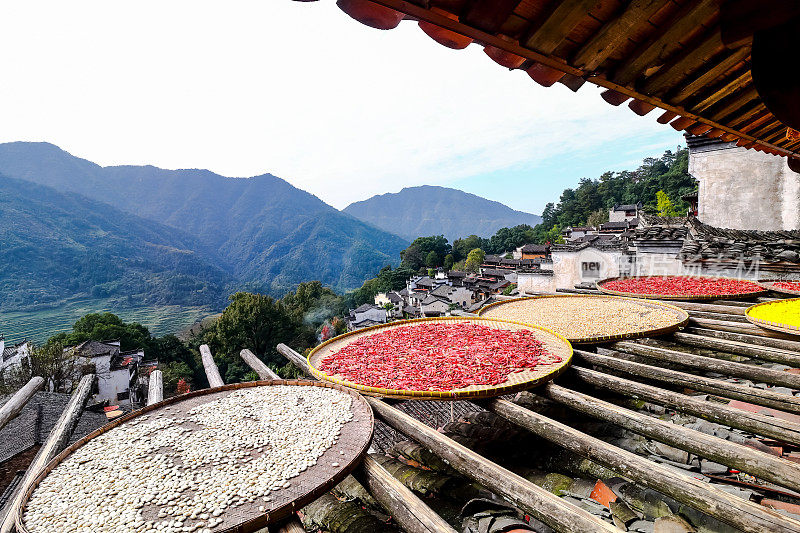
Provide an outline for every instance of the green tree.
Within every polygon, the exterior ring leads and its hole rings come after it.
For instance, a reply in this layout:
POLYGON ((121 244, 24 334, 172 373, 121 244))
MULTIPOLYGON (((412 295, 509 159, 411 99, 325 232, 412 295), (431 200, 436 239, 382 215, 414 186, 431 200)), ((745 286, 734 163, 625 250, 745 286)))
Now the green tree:
POLYGON ((451 254, 447 254, 444 258, 443 265, 444 270, 446 271, 450 271, 453 267, 455 260, 454 256, 451 252, 451 254))
POLYGON ((598 209, 590 214, 587 220, 587 225, 592 227, 599 228, 603 224, 607 222, 609 218, 609 214, 607 209, 598 209))
POLYGON ((61 343, 65 346, 73 346, 87 340, 119 340, 121 350, 126 351, 141 348, 152 351, 155 349, 154 341, 148 329, 139 323, 125 323, 116 315, 107 312, 105 313, 91 313, 84 316, 74 323, 72 333, 64 333, 54 336, 51 340, 61 343))
POLYGON ((430 270, 439 266, 439 256, 433 249, 426 255, 426 265, 430 270))
POLYGON ((485 253, 481 248, 477 248, 470 251, 467 256, 465 263, 464 269, 469 272, 477 272, 481 264, 483 264, 485 257, 485 253))
POLYGON ((481 248, 486 244, 487 239, 482 239, 476 235, 473 234, 463 239, 457 239, 453 244, 453 250, 452 252, 456 261, 464 260, 472 249, 481 248))
POLYGON ((656 194, 657 202, 657 211, 659 216, 666 217, 674 217, 679 216, 679 214, 670 198, 663 190, 659 190, 656 194))
POLYGON ((287 312, 296 320, 308 324, 312 327, 316 328, 334 316, 344 314, 345 310, 343 298, 331 289, 322 285, 320 281, 300 282, 295 291, 287 294, 280 300, 287 312))

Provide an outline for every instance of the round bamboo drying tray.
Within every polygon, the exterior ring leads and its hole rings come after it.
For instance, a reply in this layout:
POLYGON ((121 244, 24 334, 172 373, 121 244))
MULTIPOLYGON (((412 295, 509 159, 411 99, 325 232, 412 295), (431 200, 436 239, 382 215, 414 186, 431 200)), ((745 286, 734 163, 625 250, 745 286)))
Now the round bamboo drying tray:
POLYGON ((569 341, 561 335, 541 326, 488 318, 450 317, 439 317, 397 321, 361 329, 338 336, 321 344, 309 353, 308 360, 312 373, 320 379, 354 389, 366 395, 402 399, 443 400, 489 398, 530 388, 556 377, 568 367, 573 353, 569 341), (469 323, 491 327, 496 329, 516 331, 521 330, 533 331, 538 340, 542 342, 548 353, 561 358, 561 362, 538 365, 534 368, 510 374, 505 382, 497 385, 478 385, 446 391, 389 389, 367 386, 349 381, 338 375, 331 376, 318 369, 319 364, 327 357, 360 338, 399 327, 426 324, 432 322, 469 323))
MULTIPOLYGON (((226 396, 235 390, 254 387, 283 385, 292 386, 333 388, 351 395, 353 418, 342 426, 338 440, 319 457, 316 464, 291 479, 291 486, 270 492, 271 502, 265 502, 260 499, 234 508, 228 507, 220 517, 224 520, 212 530, 216 533, 251 533, 286 518, 331 489, 353 471, 367 452, 372 436, 374 420, 371 408, 365 399, 350 389, 331 383, 302 380, 270 380, 227 385, 211 389, 204 389, 183 394, 143 408, 128 414, 94 431, 65 449, 48 464, 25 495, 17 512, 16 528, 19 533, 30 533, 24 522, 24 515, 29 500, 41 481, 55 468, 76 450, 94 438, 144 414, 156 412, 170 406, 172 414, 184 414, 194 407, 226 396), (259 511, 260 506, 266 507, 265 511, 259 511), (331 464, 335 462, 341 466, 335 467, 331 464)), ((142 509, 150 514, 157 513, 161 507, 152 505, 142 509)))
MULTIPOLYGON (((737 299, 755 297, 763 294, 768 291, 762 287, 756 291, 715 295, 696 295, 676 294, 672 295, 649 293, 633 293, 605 288, 603 285, 609 282, 618 280, 639 278, 656 277, 683 277, 681 276, 638 276, 634 277, 615 277, 602 280, 596 283, 597 289, 601 292, 612 295, 636 298, 667 300, 692 301, 697 301, 721 299, 737 299)), ((707 278, 714 279, 722 279, 737 280, 734 278, 716 276, 707 276, 707 278)))
POLYGON ((749 307, 746 309, 745 316, 748 321, 760 327, 767 329, 795 335, 800 335, 800 326, 765 320, 757 318, 751 315, 752 311, 757 308, 764 306, 774 305, 778 306, 785 305, 800 305, 800 298, 786 299, 759 303, 749 307))
POLYGON ((758 280, 757 282, 762 288, 779 293, 791 295, 800 296, 800 290, 788 289, 777 287, 775 284, 778 282, 789 282, 800 283, 800 280, 796 279, 768 279, 770 280, 764 279, 766 280, 758 280))
MULTIPOLYGON (((639 308, 656 309, 670 314, 674 319, 672 323, 664 327, 621 332, 616 334, 579 337, 561 329, 543 319, 536 323, 560 334, 567 338, 572 344, 591 344, 616 341, 626 339, 663 335, 673 332, 686 325, 689 319, 688 313, 684 310, 666 303, 617 296, 603 295, 561 294, 558 295, 542 295, 519 298, 497 302, 484 307, 478 312, 479 316, 506 319, 502 314, 512 307, 534 306, 545 299, 555 299, 573 302, 599 302, 605 300, 628 303, 632 308, 639 308)), ((569 314, 581 321, 593 321, 592 316, 569 314)), ((517 320, 525 324, 526 320, 517 320)), ((573 309, 567 312, 573 313, 573 309)))

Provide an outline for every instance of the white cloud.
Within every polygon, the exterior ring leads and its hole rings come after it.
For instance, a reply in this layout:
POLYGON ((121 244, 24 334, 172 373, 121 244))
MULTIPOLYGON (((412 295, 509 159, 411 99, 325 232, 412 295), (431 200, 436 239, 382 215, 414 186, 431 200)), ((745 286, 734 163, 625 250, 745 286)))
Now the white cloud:
POLYGON ((637 139, 664 130, 655 120, 606 105, 589 83, 576 94, 559 84, 545 90, 521 72, 510 72, 495 64, 475 44, 464 51, 451 51, 431 41, 413 22, 404 21, 397 30, 382 32, 359 24, 337 9, 333 0, 308 3, 277 0, 110 2, 106 0, 66 2, 6 2, 0 9, 0 141, 48 140, 79 156, 104 164, 152 164, 168 168, 208 168, 225 175, 246 176, 271 172, 339 207, 371 195, 424 183, 445 183, 562 155, 601 149, 608 140, 637 139))

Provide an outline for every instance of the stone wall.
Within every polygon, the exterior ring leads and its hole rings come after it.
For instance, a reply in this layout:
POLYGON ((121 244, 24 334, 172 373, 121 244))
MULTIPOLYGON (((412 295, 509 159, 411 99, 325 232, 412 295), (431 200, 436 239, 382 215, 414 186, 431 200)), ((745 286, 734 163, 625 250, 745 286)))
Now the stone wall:
POLYGON ((786 159, 739 147, 731 147, 729 145, 718 149, 700 150, 690 150, 689 171, 692 176, 699 180, 698 219, 713 226, 736 229, 779 230, 800 229, 800 175, 789 169, 786 159))

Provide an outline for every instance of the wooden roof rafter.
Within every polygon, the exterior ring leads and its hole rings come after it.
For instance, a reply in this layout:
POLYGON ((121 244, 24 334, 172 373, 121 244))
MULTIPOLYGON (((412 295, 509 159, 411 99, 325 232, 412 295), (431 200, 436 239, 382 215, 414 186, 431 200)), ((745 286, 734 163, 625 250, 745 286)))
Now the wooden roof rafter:
MULTIPOLYGON (((399 14, 403 18, 434 26, 463 38, 521 60, 510 69, 524 70, 538 83, 548 87, 557 81, 576 91, 586 80, 607 90, 603 97, 615 106, 632 99, 628 106, 637 114, 644 115, 657 108, 662 110, 659 122, 673 122, 674 129, 698 131, 716 138, 741 141, 739 145, 763 147, 766 152, 800 159, 800 152, 790 148, 778 137, 765 138, 754 134, 753 121, 769 122, 770 111, 764 106, 750 74, 750 49, 752 38, 741 37, 747 31, 733 24, 724 16, 722 3, 748 3, 754 0, 637 0, 610 2, 595 0, 566 0, 555 2, 547 0, 337 0, 341 8, 359 21, 370 24, 346 6, 367 4, 399 14)), ((760 17, 758 29, 763 29, 779 23, 775 17, 760 17)))

